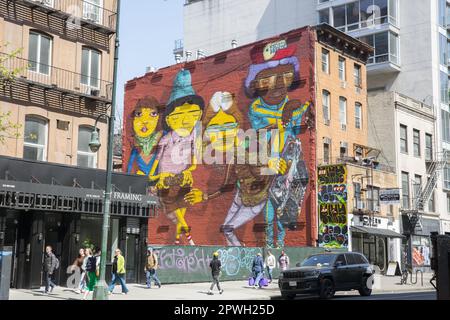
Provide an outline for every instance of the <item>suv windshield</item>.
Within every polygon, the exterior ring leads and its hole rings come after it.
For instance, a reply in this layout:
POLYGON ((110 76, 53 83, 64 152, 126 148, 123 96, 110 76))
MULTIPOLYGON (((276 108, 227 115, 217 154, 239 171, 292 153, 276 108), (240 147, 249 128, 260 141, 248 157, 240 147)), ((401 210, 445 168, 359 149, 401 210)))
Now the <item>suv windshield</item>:
POLYGON ((303 261, 301 264, 302 267, 313 266, 328 266, 332 265, 333 261, 334 261, 335 257, 334 255, 315 255, 317 256, 312 256, 303 261))

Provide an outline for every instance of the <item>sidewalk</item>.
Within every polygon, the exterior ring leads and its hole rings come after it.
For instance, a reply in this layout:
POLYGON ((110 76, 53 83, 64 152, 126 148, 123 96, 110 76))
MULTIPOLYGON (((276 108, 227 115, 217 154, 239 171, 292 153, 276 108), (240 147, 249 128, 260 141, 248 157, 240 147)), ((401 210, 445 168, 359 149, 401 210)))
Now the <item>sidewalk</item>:
MULTIPOLYGON (((132 284, 128 285, 130 291, 128 295, 124 295, 120 294, 120 286, 116 287, 115 294, 109 296, 109 300, 216 300, 269 300, 273 297, 279 297, 280 293, 276 280, 269 287, 261 289, 255 289, 251 288, 243 281, 237 281, 233 282, 223 282, 221 285, 224 290, 223 296, 216 291, 213 296, 206 295, 211 283, 174 284, 168 285, 163 285, 160 289, 155 286, 148 290, 144 285, 132 284)), ((375 275, 375 282, 373 290, 373 294, 382 293, 394 293, 425 291, 435 291, 429 282, 432 276, 431 274, 424 274, 423 286, 422 287, 420 277, 415 285, 411 284, 409 277, 407 285, 400 285, 400 276, 390 277, 375 275)), ((10 300, 82 300, 82 295, 76 294, 73 290, 61 287, 57 287, 52 295, 44 295, 42 290, 10 290, 10 300)), ((89 299, 93 299, 91 294, 89 299)), ((415 275, 413 279, 415 282, 415 275)))

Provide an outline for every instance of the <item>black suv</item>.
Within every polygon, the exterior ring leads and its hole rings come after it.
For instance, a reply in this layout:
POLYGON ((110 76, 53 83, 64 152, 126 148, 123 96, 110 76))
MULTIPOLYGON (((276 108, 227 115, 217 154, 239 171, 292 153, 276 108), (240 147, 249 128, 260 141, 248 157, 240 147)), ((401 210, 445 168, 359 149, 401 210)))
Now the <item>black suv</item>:
POLYGON ((358 290, 362 296, 370 296, 372 292, 373 278, 372 276, 374 272, 365 256, 358 253, 324 253, 310 256, 301 263, 297 264, 296 268, 287 270, 280 273, 279 282, 279 287, 283 298, 292 299, 298 294, 319 294, 320 298, 325 299, 329 299, 333 297, 336 291, 358 290))

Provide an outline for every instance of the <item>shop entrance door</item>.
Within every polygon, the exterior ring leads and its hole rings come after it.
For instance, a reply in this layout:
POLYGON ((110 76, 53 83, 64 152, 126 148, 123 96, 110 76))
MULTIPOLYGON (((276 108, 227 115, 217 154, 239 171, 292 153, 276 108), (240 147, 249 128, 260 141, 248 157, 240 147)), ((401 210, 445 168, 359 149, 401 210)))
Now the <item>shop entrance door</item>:
POLYGON ((139 270, 138 266, 139 260, 139 235, 128 234, 126 244, 126 256, 125 254, 126 262, 126 279, 127 283, 133 283, 137 282, 137 270, 139 270))
MULTIPOLYGON (((63 240, 61 233, 62 221, 62 214, 53 214, 45 213, 45 246, 44 251, 47 246, 51 246, 55 255, 59 260, 61 265, 62 258, 63 246, 62 248, 63 240)), ((61 285, 60 280, 60 273, 63 268, 60 264, 60 268, 55 272, 54 279, 57 285, 61 285)))

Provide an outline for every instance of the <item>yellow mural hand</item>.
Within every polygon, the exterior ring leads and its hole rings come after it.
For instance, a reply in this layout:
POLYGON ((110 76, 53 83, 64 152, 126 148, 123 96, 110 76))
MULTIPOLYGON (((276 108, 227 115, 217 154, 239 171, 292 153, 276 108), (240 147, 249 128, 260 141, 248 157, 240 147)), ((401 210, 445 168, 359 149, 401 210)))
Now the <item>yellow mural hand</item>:
POLYGON ((183 181, 181 185, 181 187, 186 186, 192 186, 193 182, 193 178, 192 173, 190 170, 186 170, 184 171, 183 172, 183 181))
POLYGON ((268 167, 277 174, 279 174, 283 175, 286 173, 287 169, 287 164, 285 160, 281 158, 271 158, 268 163, 268 167))
POLYGON ((159 179, 158 183, 156 185, 157 189, 161 190, 162 189, 167 189, 170 187, 165 184, 165 181, 167 178, 174 177, 174 175, 169 173, 161 173, 159 179))
POLYGON ((184 198, 185 201, 191 205, 194 205, 200 203, 204 201, 204 195, 202 191, 198 189, 193 189, 192 191, 187 194, 184 198))

